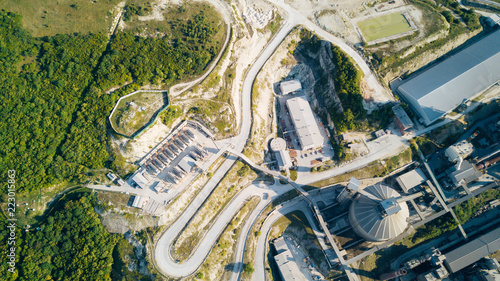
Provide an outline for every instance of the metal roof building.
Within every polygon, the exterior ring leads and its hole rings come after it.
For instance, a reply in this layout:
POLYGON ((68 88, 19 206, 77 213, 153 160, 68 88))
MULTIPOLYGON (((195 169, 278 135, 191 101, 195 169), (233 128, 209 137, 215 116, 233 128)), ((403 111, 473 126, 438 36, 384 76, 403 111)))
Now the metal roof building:
POLYGON ((301 272, 292 254, 289 250, 283 238, 279 238, 275 243, 275 245, 279 254, 274 256, 276 262, 281 276, 283 281, 295 281, 295 280, 299 281, 306 280, 305 276, 301 272))
POLYGON ((392 110, 396 117, 396 123, 398 127, 402 134, 405 134, 405 131, 413 127, 413 123, 401 105, 397 105, 392 107, 392 110))
POLYGON ((421 116, 425 124, 429 125, 457 107, 465 101, 470 99, 479 94, 500 80, 500 29, 423 72, 401 84, 397 89, 400 95, 410 104, 414 111, 421 116))
POLYGON ((195 166, 195 162, 196 162, 191 156, 187 155, 181 159, 178 164, 178 165, 181 169, 187 173, 189 173, 193 168, 195 166))
POLYGON ((136 195, 132 204, 132 207, 134 207, 142 209, 144 205, 148 200, 144 197, 142 197, 138 195, 136 195))
POLYGON ((275 152, 275 153, 277 160, 278 165, 281 171, 282 170, 287 169, 291 167, 292 166, 292 162, 288 152, 284 150, 279 150, 281 151, 275 152))
POLYGON ((476 166, 465 160, 461 163, 459 171, 458 169, 457 171, 455 166, 455 171, 454 171, 450 173, 450 177, 455 187, 457 187, 463 184, 466 184, 475 180, 479 178, 483 174, 475 167, 476 166))
POLYGON ((491 26, 500 25, 500 16, 497 14, 494 14, 490 15, 490 16, 486 18, 486 22, 491 26))
POLYGON ((416 168, 418 169, 413 170, 398 177, 396 179, 397 182, 403 190, 403 191, 407 193, 413 188, 425 182, 426 182, 427 178, 426 176, 420 168, 416 168))
POLYGON ((298 91, 302 89, 300 81, 294 80, 292 80, 290 81, 281 82, 280 84, 280 88, 282 95, 286 95, 293 92, 298 91))
POLYGON ((142 169, 140 169, 135 173, 131 179, 138 185, 142 188, 146 187, 148 185, 149 181, 144 175, 142 169))
POLYGON ((406 202, 398 202, 397 199, 401 196, 398 192, 388 186, 381 184, 369 186, 364 189, 364 194, 360 194, 351 204, 349 212, 349 220, 355 233, 367 240, 379 242, 388 240, 397 236, 404 232, 408 225, 407 220, 410 214, 406 202))
POLYGON ((462 246, 445 254, 446 257, 445 264, 448 270, 453 273, 458 271, 471 264, 499 250, 500 250, 500 227, 490 232, 477 238, 462 246))
POLYGON ((301 95, 287 100, 286 105, 290 113, 291 118, 295 127, 296 131, 302 150, 306 150, 321 147, 324 145, 324 140, 323 136, 320 131, 319 127, 312 110, 305 96, 301 95))

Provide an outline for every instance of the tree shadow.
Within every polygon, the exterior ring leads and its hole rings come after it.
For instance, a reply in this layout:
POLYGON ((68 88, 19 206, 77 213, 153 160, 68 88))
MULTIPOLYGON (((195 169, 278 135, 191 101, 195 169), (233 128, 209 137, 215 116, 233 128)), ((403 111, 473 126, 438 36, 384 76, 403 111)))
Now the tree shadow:
POLYGON ((241 271, 242 267, 243 267, 243 263, 239 262, 234 262, 236 263, 231 263, 227 264, 224 268, 225 271, 230 272, 237 272, 241 271))

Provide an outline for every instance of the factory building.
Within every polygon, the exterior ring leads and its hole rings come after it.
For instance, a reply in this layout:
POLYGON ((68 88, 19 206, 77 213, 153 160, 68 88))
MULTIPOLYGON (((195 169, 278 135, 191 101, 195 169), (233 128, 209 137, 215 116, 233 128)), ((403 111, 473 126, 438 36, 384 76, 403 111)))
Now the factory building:
POLYGON ((414 125, 413 123, 401 105, 397 105, 391 108, 396 117, 396 124, 402 135, 406 135, 409 131, 414 125))
POLYGON ((276 157, 278 166, 280 170, 284 170, 289 168, 292 166, 292 162, 289 154, 286 150, 286 142, 284 139, 280 138, 273 138, 275 139, 271 140, 270 147, 272 151, 273 152, 274 152, 276 157))
POLYGON ((294 93, 301 90, 301 85, 300 81, 294 80, 289 81, 281 82, 280 85, 281 94, 283 95, 287 95, 291 93, 294 93))
POLYGON ((404 192, 407 193, 414 191, 414 188, 422 184, 427 181, 427 178, 423 171, 419 168, 415 169, 402 175, 396 178, 396 181, 404 192))
POLYGON ((497 14, 493 14, 488 17, 486 17, 486 23, 492 27, 498 25, 500 25, 500 16, 497 14))
POLYGON ((132 181, 136 183, 140 188, 144 188, 149 184, 149 180, 147 178, 144 174, 141 168, 131 177, 132 181))
POLYGON ((473 240, 445 254, 445 265, 450 272, 454 273, 468 266, 469 265, 478 261, 482 258, 494 253, 500 249, 500 228, 496 228, 496 229, 473 240))
POLYGON ((445 154, 449 161, 453 163, 455 163, 461 159, 464 159, 471 155, 473 151, 473 147, 471 143, 465 140, 458 142, 449 147, 445 150, 445 154))
POLYGON ((147 198, 137 195, 136 195, 132 204, 132 207, 135 207, 141 209, 145 206, 143 205, 148 201, 147 198))
POLYGON ((280 275, 283 281, 299 281, 306 280, 305 276, 303 275, 298 266, 283 237, 280 237, 274 241, 274 245, 276 249, 277 255, 273 256, 276 262, 279 270, 280 275))
POLYGON ((479 178, 482 174, 476 167, 476 166, 472 164, 466 160, 463 160, 458 170, 456 166, 455 166, 451 168, 451 170, 449 174, 452 181, 455 187, 458 187, 464 184, 467 184, 479 178))
POLYGON ((324 144, 324 138, 320 131, 319 127, 313 112, 305 96, 301 95, 287 100, 286 103, 287 108, 289 111, 292 122, 295 128, 298 139, 301 146, 302 150, 307 150, 322 147, 324 144))
POLYGON ((405 81, 397 87, 397 91, 403 98, 421 118, 425 125, 429 125, 453 110, 458 106, 480 94, 496 83, 500 80, 500 30, 497 30, 487 36, 421 73, 405 81))

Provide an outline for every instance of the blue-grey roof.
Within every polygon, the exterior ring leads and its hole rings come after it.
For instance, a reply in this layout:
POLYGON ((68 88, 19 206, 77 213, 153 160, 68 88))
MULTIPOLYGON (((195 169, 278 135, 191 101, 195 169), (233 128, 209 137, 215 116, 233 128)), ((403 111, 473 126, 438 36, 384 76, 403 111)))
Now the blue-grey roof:
POLYGON ((487 256, 499 250, 500 248, 500 228, 496 228, 496 229, 469 242, 450 252, 445 254, 446 258, 445 263, 450 271, 453 273, 458 271, 482 258, 487 256))
POLYGON ((411 96, 417 101, 427 116, 423 116, 427 123, 431 123, 456 107, 466 100, 483 91, 495 83, 500 80, 500 30, 498 30, 477 42, 405 82, 398 87, 398 91, 402 94, 411 96))

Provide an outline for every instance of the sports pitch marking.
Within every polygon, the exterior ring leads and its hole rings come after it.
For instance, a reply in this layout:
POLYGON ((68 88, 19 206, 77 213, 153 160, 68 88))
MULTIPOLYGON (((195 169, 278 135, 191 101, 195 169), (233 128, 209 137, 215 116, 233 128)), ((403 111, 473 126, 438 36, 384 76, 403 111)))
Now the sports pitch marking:
POLYGON ((357 23, 357 24, 363 36, 367 42, 390 36, 395 35, 413 30, 411 26, 407 19, 399 12, 394 13, 366 20, 357 23))

